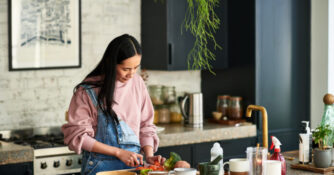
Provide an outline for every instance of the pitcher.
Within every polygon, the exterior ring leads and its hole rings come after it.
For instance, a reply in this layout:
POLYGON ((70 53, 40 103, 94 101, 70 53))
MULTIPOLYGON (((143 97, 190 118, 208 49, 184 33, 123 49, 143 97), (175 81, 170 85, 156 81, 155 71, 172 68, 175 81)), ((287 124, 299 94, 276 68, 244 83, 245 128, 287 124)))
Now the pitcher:
POLYGON ((188 126, 197 127, 202 127, 203 125, 203 98, 202 93, 198 92, 199 93, 189 93, 185 95, 180 104, 181 112, 185 120, 184 119, 184 123, 188 126))

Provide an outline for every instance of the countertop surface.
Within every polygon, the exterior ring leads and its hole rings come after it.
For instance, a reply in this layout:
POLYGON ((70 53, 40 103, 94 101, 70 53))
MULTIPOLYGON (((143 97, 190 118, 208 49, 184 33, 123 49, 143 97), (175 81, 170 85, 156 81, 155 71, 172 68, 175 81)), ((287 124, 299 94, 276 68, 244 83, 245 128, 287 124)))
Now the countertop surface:
POLYGON ((231 126, 219 124, 211 123, 205 123, 202 128, 185 127, 183 124, 178 124, 158 125, 158 127, 164 127, 164 131, 158 132, 158 134, 160 141, 159 147, 173 146, 191 144, 198 143, 215 141, 224 140, 237 139, 241 138, 254 137, 256 136, 256 125, 249 123, 245 123, 239 126, 231 126))
MULTIPOLYGON (((163 126, 164 130, 158 133, 160 140, 159 148, 160 147, 175 146, 182 145, 198 143, 215 141, 222 140, 226 140, 250 137, 256 136, 256 126, 249 123, 239 126, 230 126, 218 124, 210 123, 205 123, 202 128, 198 128, 186 127, 182 124, 174 124, 158 125, 158 128, 163 126)), ((12 143, 0 142, 0 165, 15 163, 29 162, 33 161, 34 152, 32 147, 28 146, 23 146, 12 143)))
POLYGON ((0 141, 0 165, 16 163, 28 162, 32 162, 33 160, 33 148, 29 146, 23 146, 12 143, 9 143, 0 141))
MULTIPOLYGON (((292 157, 295 159, 293 160, 287 160, 286 158, 286 164, 287 170, 286 174, 289 175, 315 175, 319 174, 319 175, 322 173, 317 173, 310 171, 294 169, 291 168, 291 164, 295 164, 298 163, 298 150, 294 151, 284 152, 283 155, 286 156, 292 157)), ((326 173, 325 175, 334 175, 334 172, 330 173, 326 173)))

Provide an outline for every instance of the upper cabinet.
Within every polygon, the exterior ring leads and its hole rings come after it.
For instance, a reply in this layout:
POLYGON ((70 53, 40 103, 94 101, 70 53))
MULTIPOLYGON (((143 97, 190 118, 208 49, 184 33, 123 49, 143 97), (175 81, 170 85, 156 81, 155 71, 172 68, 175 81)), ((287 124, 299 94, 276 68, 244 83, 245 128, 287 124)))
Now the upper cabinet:
MULTIPOLYGON (((187 55, 194 45, 195 39, 190 32, 181 27, 185 17, 187 6, 187 0, 166 0, 162 1, 158 0, 143 0, 141 8, 141 41, 143 52, 143 58, 141 64, 143 69, 162 70, 188 70, 187 55)), ((209 44, 216 56, 216 61, 211 62, 215 69, 223 69, 227 67, 227 48, 224 43, 227 41, 227 28, 225 29, 222 24, 225 24, 224 17, 227 12, 224 10, 223 1, 222 0, 220 6, 216 8, 216 13, 220 16, 221 24, 220 28, 216 34, 216 41, 222 46, 223 50, 214 50, 209 44)))

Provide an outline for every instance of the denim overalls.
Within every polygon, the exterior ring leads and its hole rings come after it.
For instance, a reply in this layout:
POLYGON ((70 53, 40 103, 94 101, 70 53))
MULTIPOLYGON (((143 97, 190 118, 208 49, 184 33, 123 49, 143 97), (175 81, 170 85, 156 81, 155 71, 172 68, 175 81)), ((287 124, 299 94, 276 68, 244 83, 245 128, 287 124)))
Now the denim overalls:
MULTIPOLYGON (((141 152, 140 151, 140 143, 138 138, 133 131, 125 122, 118 118, 119 124, 111 120, 109 116, 108 117, 98 108, 97 97, 94 90, 90 86, 82 85, 88 94, 94 105, 98 110, 98 118, 97 129, 95 137, 96 140, 105 144, 116 147, 137 153, 141 152)), ((101 171, 107 171, 132 168, 123 163, 123 162, 116 157, 87 151, 83 150, 83 156, 81 174, 95 174, 101 171)))

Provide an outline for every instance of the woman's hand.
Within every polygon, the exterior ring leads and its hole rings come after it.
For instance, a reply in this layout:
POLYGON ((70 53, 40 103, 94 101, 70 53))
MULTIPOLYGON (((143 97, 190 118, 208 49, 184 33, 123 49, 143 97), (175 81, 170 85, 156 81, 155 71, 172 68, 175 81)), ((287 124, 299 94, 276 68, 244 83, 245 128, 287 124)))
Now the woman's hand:
POLYGON ((162 166, 165 161, 167 159, 161 156, 162 155, 158 155, 156 156, 146 156, 146 162, 150 164, 155 164, 153 163, 158 162, 159 162, 162 166))
POLYGON ((133 167, 140 166, 138 165, 143 165, 143 156, 141 154, 137 154, 137 153, 121 149, 120 148, 116 156, 117 157, 128 166, 133 167))

